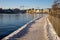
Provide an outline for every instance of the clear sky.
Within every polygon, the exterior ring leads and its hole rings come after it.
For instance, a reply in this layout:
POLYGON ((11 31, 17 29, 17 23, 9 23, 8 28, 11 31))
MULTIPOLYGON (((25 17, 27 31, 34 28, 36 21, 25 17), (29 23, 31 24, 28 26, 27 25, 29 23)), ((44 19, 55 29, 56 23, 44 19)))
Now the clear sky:
POLYGON ((3 8, 22 8, 20 7, 24 5, 24 8, 50 8, 53 3, 54 0, 0 0, 0 7, 3 8))

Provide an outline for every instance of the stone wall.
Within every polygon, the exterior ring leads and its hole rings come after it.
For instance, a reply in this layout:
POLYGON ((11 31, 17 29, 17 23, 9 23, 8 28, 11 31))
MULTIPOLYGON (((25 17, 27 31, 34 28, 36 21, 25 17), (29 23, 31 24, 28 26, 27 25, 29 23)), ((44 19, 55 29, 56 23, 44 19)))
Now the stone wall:
POLYGON ((49 17, 48 17, 52 24, 59 37, 60 37, 60 9, 56 10, 51 10, 49 13, 49 17))
POLYGON ((48 39, 51 40, 60 40, 60 38, 57 34, 52 25, 48 18, 47 19, 47 24, 46 28, 47 28, 48 39))

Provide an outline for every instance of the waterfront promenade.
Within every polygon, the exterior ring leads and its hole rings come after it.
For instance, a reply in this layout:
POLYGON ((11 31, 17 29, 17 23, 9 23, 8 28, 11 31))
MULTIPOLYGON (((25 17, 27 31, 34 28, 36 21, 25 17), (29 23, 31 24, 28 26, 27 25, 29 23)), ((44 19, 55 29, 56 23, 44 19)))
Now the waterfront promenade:
MULTIPOLYGON (((48 40, 46 30, 45 23, 46 25, 46 17, 41 17, 43 18, 40 18, 27 25, 27 27, 23 30, 21 30, 23 31, 16 34, 16 35, 8 39, 11 40, 48 40)), ((8 40, 6 38, 2 40, 8 40)))
POLYGON ((47 16, 43 16, 43 17, 37 19, 28 24, 24 29, 20 31, 16 31, 4 38, 1 40, 60 40, 56 33, 55 32, 50 24, 51 23, 47 20, 47 16), (51 26, 51 27, 50 28, 50 26, 51 26), (17 34, 17 32, 18 32, 18 33, 17 34))
POLYGON ((15 39, 20 40, 48 40, 46 32, 46 29, 44 25, 45 25, 45 20, 47 19, 44 18, 40 18, 42 19, 39 19, 33 22, 33 23, 27 26, 31 27, 28 29, 28 33, 26 33, 23 37, 19 38, 15 38, 15 39))

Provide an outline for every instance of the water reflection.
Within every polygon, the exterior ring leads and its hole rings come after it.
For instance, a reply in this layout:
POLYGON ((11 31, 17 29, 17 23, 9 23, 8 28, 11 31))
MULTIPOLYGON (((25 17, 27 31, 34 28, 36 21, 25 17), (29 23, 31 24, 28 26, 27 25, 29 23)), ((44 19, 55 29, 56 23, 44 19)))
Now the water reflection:
POLYGON ((20 28, 20 27, 28 22, 33 19, 41 16, 41 14, 0 14, 0 38, 1 38, 7 35, 17 29, 20 28))

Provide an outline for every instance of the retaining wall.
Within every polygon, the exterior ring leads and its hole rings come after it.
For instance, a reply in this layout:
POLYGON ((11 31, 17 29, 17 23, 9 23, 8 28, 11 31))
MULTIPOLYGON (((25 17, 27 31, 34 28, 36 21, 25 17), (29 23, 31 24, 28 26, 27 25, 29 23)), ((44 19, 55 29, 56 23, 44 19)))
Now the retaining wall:
POLYGON ((53 26, 59 37, 60 37, 60 9, 58 10, 54 10, 56 11, 52 10, 49 14, 49 17, 48 17, 53 26))
POLYGON ((47 25, 46 26, 48 39, 51 40, 60 40, 60 38, 54 29, 51 23, 47 17, 47 25))

